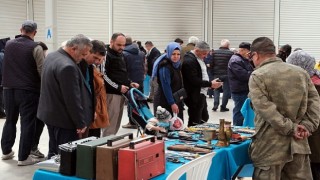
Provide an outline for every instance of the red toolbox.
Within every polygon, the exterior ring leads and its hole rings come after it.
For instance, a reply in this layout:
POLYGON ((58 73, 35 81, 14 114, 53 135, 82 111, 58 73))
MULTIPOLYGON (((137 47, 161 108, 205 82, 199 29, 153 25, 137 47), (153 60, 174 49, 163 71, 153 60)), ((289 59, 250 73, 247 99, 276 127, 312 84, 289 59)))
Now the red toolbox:
POLYGON ((165 149, 163 140, 156 140, 154 136, 149 136, 144 138, 143 138, 132 141, 129 143, 129 147, 119 149, 118 156, 118 180, 144 180, 152 178, 161 174, 165 173, 165 149))

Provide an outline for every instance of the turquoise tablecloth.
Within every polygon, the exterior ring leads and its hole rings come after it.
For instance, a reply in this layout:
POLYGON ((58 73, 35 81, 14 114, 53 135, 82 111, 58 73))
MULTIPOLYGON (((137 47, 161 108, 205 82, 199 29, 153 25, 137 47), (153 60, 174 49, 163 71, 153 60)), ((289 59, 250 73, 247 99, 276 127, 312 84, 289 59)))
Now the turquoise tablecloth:
MULTIPOLYGON (((251 162, 248 155, 248 148, 251 141, 248 140, 239 144, 232 144, 228 147, 220 148, 215 149, 216 154, 213 158, 213 161, 209 172, 208 179, 213 180, 221 180, 225 179, 229 180, 236 171, 239 166, 246 164, 250 164, 251 162)), ((74 176, 64 176, 58 173, 41 170, 37 170, 34 175, 33 180, 83 180, 74 176)), ((166 170, 165 174, 163 174, 152 179, 153 180, 163 180, 174 170, 182 165, 182 163, 178 163, 166 162, 166 170)), ((166 141, 166 146, 177 143, 179 141, 166 141)), ((214 139, 213 144, 217 143, 214 139)))
MULTIPOLYGON (((208 179, 213 180, 223 180, 225 179, 230 180, 232 176, 240 165, 250 164, 252 162, 251 161, 248 154, 248 148, 251 141, 252 140, 248 140, 239 144, 232 144, 228 147, 220 148, 217 147, 214 151, 216 152, 216 154, 213 158, 211 167, 209 172, 208 179)), ((165 174, 163 174, 154 178, 151 179, 153 180, 163 180, 174 170, 182 165, 181 163, 177 163, 167 162, 166 166, 166 170, 165 174)), ((167 146, 171 144, 174 144, 174 142, 167 142, 166 145, 167 146)), ((213 140, 213 144, 214 144, 218 141, 213 140)))

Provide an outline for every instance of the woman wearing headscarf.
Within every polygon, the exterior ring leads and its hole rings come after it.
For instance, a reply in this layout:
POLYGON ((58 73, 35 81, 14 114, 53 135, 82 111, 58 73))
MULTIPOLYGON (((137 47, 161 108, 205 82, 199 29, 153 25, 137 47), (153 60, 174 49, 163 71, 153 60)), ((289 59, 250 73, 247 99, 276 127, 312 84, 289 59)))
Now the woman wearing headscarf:
POLYGON ((166 48, 166 52, 157 59, 154 64, 152 78, 157 77, 157 82, 158 80, 159 87, 154 98, 154 109, 157 109, 158 105, 168 110, 171 114, 176 113, 179 118, 183 119, 183 107, 182 102, 175 102, 174 97, 173 99, 173 94, 179 90, 184 87, 183 86, 181 72, 181 65, 180 58, 181 46, 175 42, 170 42, 166 48))
MULTIPOLYGON (((315 63, 315 58, 309 55, 309 54, 302 50, 300 50, 293 52, 287 59, 287 63, 289 63, 300 67, 307 71, 310 76, 312 81, 316 88, 319 94, 320 94, 320 73, 318 70, 314 69, 316 62, 315 63)), ((313 179, 320 179, 320 131, 319 126, 317 130, 318 131, 313 132, 311 136, 309 136, 308 140, 311 151, 310 159, 311 163, 311 169, 313 177, 313 179)))

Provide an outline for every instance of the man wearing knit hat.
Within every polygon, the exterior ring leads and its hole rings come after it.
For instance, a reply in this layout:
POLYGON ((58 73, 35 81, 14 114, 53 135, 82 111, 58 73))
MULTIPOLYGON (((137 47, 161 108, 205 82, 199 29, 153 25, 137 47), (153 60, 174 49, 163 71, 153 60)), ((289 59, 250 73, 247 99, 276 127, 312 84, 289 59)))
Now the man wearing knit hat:
POLYGON ((229 62, 228 65, 228 75, 230 88, 231 92, 231 96, 234 101, 233 118, 233 125, 240 126, 244 125, 243 124, 244 117, 242 115, 240 111, 246 99, 249 92, 249 89, 248 84, 249 78, 254 69, 250 62, 248 55, 250 51, 250 48, 251 44, 247 42, 242 42, 241 44, 240 42, 238 53, 237 53, 231 57, 229 62))

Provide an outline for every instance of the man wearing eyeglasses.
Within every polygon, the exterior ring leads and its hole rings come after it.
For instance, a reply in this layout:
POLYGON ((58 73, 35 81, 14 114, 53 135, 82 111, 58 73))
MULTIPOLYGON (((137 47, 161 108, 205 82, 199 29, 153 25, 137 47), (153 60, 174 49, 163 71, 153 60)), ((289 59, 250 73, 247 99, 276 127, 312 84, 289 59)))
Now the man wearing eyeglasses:
POLYGON ((233 125, 240 126, 242 126, 244 118, 240 111, 244 103, 247 98, 249 91, 248 83, 249 79, 250 76, 254 69, 249 60, 249 56, 250 48, 251 44, 247 42, 243 42, 239 44, 239 48, 238 53, 237 53, 231 57, 229 62, 228 65, 228 75, 230 88, 231 92, 231 96, 234 102, 233 117, 233 125))
POLYGON ((308 73, 301 68, 284 63, 281 59, 276 57, 274 44, 268 37, 261 37, 254 40, 251 46, 251 57, 256 68, 252 73, 249 82, 249 93, 255 113, 256 134, 252 138, 252 142, 249 149, 249 153, 255 167, 254 172, 253 179, 265 180, 274 179, 312 179, 309 158, 308 156, 311 152, 308 143, 307 137, 316 130, 319 124, 319 120, 320 103, 319 96, 310 78, 308 73))

